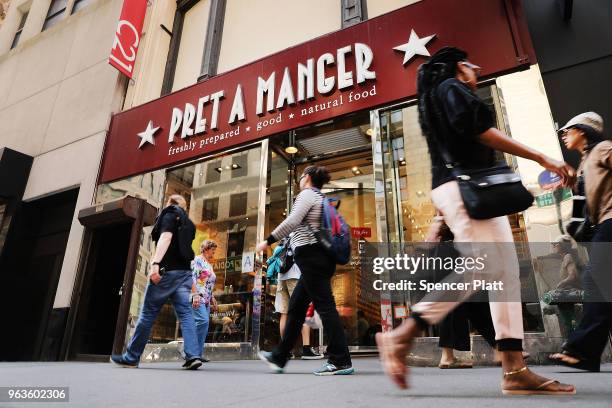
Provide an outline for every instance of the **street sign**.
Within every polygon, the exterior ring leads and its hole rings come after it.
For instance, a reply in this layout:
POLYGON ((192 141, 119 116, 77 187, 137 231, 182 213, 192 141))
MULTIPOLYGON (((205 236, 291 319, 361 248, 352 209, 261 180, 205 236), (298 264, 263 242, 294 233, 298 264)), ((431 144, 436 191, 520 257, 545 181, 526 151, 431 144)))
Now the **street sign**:
POLYGON ((548 170, 544 170, 538 177, 538 182, 541 188, 547 190, 552 190, 561 185, 562 181, 559 175, 548 170))
MULTIPOLYGON (((555 200, 552 192, 546 192, 535 197, 537 207, 543 207, 550 206, 555 204, 555 200)), ((562 194, 560 201, 565 201, 572 198, 572 191, 568 188, 564 188, 562 194)))

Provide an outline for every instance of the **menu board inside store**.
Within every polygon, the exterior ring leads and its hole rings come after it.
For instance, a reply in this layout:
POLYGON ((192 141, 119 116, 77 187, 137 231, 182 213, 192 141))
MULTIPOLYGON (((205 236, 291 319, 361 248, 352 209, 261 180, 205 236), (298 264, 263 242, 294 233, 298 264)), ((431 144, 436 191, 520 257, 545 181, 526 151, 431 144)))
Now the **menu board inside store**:
POLYGON ((326 120, 348 113, 372 108, 416 95, 416 71, 428 55, 445 46, 458 46, 468 51, 472 60, 483 67, 483 75, 488 76, 519 69, 535 61, 528 37, 518 0, 425 0, 342 30, 312 40, 285 50, 113 116, 107 140, 99 182, 104 183, 175 164, 292 129, 326 120))

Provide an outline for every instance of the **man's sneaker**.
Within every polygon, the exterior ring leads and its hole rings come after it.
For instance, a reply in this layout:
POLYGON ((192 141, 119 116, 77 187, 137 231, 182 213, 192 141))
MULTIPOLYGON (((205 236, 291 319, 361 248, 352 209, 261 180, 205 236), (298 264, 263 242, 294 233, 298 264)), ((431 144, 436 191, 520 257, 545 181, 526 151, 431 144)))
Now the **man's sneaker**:
POLYGON ((207 363, 210 362, 210 359, 203 357, 201 359, 203 363, 207 363))
POLYGON ((303 360, 314 360, 323 359, 324 355, 320 354, 315 351, 313 347, 305 347, 304 346, 303 351, 301 358, 303 360))
POLYGON ((328 362, 322 368, 312 373, 318 376, 342 375, 349 375, 353 374, 355 370, 352 366, 348 365, 342 366, 337 366, 333 364, 328 362))
POLYGON ((116 365, 126 368, 138 368, 138 362, 131 362, 127 360, 120 354, 112 354, 110 358, 110 362, 115 364, 116 365))
POLYGON ((272 352, 262 351, 258 352, 258 357, 263 361, 267 363, 269 368, 274 372, 279 374, 284 372, 284 364, 283 364, 275 359, 272 352))
POLYGON ((194 359, 187 360, 182 366, 183 369, 188 370, 196 370, 202 366, 202 362, 201 359, 197 358, 192 358, 194 359))

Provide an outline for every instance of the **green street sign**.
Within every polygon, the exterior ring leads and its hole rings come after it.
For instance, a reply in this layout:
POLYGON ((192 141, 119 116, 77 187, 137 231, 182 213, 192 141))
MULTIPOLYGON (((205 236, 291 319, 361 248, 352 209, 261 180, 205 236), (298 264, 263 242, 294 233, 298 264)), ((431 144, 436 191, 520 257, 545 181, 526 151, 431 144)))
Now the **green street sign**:
MULTIPOLYGON (((550 206, 555 204, 555 199, 552 192, 546 192, 535 197, 537 207, 543 207, 550 206)), ((560 202, 561 201, 565 201, 572 198, 572 194, 571 189, 567 188, 563 188, 560 202)))

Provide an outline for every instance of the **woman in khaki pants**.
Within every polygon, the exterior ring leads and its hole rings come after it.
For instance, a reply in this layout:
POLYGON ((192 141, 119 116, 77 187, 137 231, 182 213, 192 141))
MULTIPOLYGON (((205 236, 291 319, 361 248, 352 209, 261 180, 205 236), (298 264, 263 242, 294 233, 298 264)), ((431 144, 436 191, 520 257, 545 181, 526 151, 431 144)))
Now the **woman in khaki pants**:
MULTIPOLYGON (((467 213, 456 181, 438 149, 438 144, 442 142, 452 156, 464 169, 475 170, 495 166, 495 150, 517 155, 537 162, 545 168, 560 175, 566 185, 573 181, 574 172, 568 165, 550 158, 506 136, 495 128, 494 118, 487 105, 474 94, 481 68, 469 62, 465 52, 456 48, 446 47, 437 52, 428 62, 420 67, 418 83, 420 124, 428 143, 432 166, 432 201, 455 237, 455 243, 473 245, 483 243, 481 250, 488 249, 491 268, 490 276, 499 276, 504 282, 505 299, 490 291, 490 306, 504 373, 501 385, 504 394, 546 394, 563 395, 575 393, 575 387, 541 377, 526 368, 522 355, 523 333, 518 260, 515 252, 506 243, 513 243, 513 236, 509 222, 506 216, 489 219, 473 219, 467 213), (433 108, 439 106, 439 111, 433 108)), ((441 302, 428 296, 413 307, 411 317, 391 332, 377 334, 377 343, 385 371, 399 388, 407 388, 405 358, 413 339, 423 328, 439 322, 460 303, 468 299, 471 293, 467 291, 452 301, 441 302)))

